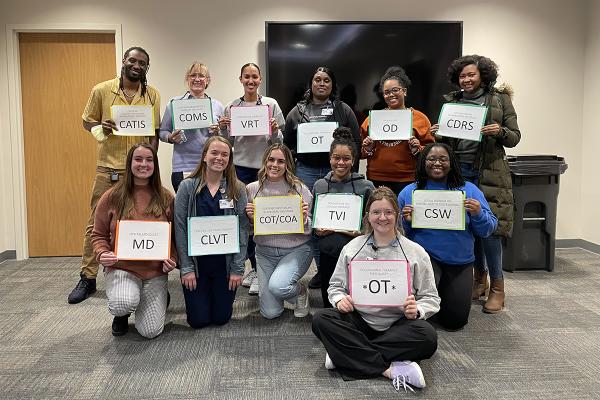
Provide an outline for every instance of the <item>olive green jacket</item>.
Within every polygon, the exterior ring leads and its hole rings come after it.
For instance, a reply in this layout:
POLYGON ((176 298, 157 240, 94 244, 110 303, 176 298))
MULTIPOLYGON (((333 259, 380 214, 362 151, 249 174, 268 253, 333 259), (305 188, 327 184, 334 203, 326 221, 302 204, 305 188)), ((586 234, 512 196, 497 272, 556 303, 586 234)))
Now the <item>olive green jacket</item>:
MULTIPOLYGON (((478 185, 489 204, 492 211, 498 219, 498 227, 494 234, 499 236, 510 237, 512 233, 514 213, 514 207, 511 176, 504 148, 513 148, 519 143, 521 136, 517 121, 517 117, 511 100, 512 92, 508 87, 491 88, 486 95, 485 104, 488 108, 485 125, 496 123, 501 126, 501 132, 496 136, 483 136, 481 140, 473 167, 479 171, 478 185)), ((463 92, 457 91, 443 96, 447 102, 460 102, 463 92)), ((457 139, 444 137, 441 141, 448 143, 452 148, 456 149, 457 139)))

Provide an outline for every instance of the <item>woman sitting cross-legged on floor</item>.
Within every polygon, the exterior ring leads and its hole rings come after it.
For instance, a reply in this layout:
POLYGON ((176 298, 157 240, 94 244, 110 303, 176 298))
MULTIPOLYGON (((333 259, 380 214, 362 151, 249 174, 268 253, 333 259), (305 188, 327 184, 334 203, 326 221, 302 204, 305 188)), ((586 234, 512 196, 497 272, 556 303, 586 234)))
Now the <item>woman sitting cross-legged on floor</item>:
POLYGON ((438 311, 440 302, 435 285, 434 276, 429 257, 422 247, 403 236, 397 228, 399 210, 394 193, 387 186, 374 189, 366 205, 365 227, 367 234, 355 238, 342 249, 328 289, 329 300, 336 308, 320 310, 314 315, 312 327, 314 333, 322 342, 327 352, 325 366, 329 369, 337 368, 342 374, 358 379, 384 376, 391 379, 396 388, 425 387, 425 381, 419 365, 413 361, 429 358, 437 350, 437 333, 426 320, 438 311), (406 260, 410 271, 409 285, 412 294, 399 300, 400 306, 357 305, 349 294, 350 282, 350 262, 354 260, 378 260, 406 260))

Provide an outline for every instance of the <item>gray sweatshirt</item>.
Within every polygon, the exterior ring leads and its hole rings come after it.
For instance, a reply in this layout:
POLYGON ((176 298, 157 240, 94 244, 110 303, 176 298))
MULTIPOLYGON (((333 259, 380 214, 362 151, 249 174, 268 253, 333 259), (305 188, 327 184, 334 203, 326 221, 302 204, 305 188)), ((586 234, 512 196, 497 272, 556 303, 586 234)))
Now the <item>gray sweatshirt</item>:
MULTIPOLYGON (((342 249, 328 289, 328 297, 331 304, 335 304, 349 294, 349 286, 348 265, 352 259, 359 260, 371 259, 390 260, 404 260, 403 250, 409 262, 412 290, 416 300, 419 313, 421 319, 427 319, 439 311, 440 307, 440 298, 437 291, 431 262, 427 253, 421 246, 398 234, 402 251, 398 245, 398 241, 394 240, 390 245, 374 249, 371 245, 373 241, 372 235, 362 235, 354 239, 342 249)), ((372 329, 379 331, 385 331, 398 319, 405 318, 402 309, 393 307, 373 307, 355 306, 356 310, 372 329)))

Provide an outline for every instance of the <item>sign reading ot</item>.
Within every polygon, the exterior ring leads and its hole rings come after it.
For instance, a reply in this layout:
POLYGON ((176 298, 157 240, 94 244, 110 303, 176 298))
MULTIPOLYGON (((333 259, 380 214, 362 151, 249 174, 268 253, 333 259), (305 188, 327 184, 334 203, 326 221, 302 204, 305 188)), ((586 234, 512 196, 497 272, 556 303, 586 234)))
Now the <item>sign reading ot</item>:
POLYGON ((230 108, 231 121, 230 130, 231 136, 252 136, 267 135, 271 134, 269 105, 257 105, 255 106, 234 106, 230 108))
POLYGON ((115 254, 119 260, 164 260, 170 258, 171 238, 171 226, 170 222, 156 221, 126 220, 117 221, 115 247, 115 254))
POLYGON ((443 105, 438 122, 439 128, 437 135, 451 137, 475 141, 481 141, 481 129, 485 121, 488 107, 471 104, 447 103, 443 105))
POLYGON ((406 299, 411 293, 410 270, 407 260, 354 260, 350 262, 349 271, 349 291, 355 305, 364 306, 377 306, 402 307, 406 299))
POLYGON ((154 136, 154 114, 152 106, 130 105, 113 105, 111 108, 111 117, 115 122, 118 128, 118 131, 113 130, 113 135, 128 136, 154 136))
POLYGON ((411 226, 414 228, 421 228, 451 230, 465 230, 465 225, 464 192, 457 190, 415 190, 412 195, 413 213, 411 226))
POLYGON ((188 218, 188 254, 192 256, 239 253, 239 221, 238 216, 234 215, 229 216, 216 216, 194 217, 188 218))
POLYGON ((173 100, 171 104, 173 127, 175 129, 197 129, 206 128, 212 125, 213 123, 212 103, 210 99, 181 99, 179 100, 173 100))
POLYGON ((313 228, 317 228, 334 230, 359 231, 361 227, 362 217, 363 197, 352 193, 348 194, 336 193, 327 193, 325 194, 318 194, 315 200, 315 209, 313 217, 313 228))
POLYGON ((310 123, 299 123, 297 130, 297 153, 329 152, 331 143, 333 140, 333 132, 338 126, 338 122, 314 122, 310 123))
POLYGON ((412 111, 408 109, 404 109, 402 110, 371 110, 369 116, 369 136, 374 140, 408 140, 412 135, 412 111))
POLYGON ((292 196, 278 196, 256 197, 254 200, 255 211, 254 212, 254 235, 288 234, 291 233, 304 233, 304 224, 302 210, 302 200, 300 196, 296 195, 292 196))

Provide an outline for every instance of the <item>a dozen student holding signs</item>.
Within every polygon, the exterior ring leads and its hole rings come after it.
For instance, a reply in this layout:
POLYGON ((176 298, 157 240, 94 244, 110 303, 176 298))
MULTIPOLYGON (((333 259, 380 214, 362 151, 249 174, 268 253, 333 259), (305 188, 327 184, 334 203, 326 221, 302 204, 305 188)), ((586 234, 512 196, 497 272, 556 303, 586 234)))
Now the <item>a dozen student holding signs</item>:
MULTIPOLYGON (((498 72, 494 62, 482 56, 464 56, 449 66, 449 79, 461 89, 446 96, 449 102, 485 108, 476 140, 451 134, 452 124, 432 127, 424 114, 405 105, 410 80, 399 66, 388 69, 380 81, 387 111, 405 110, 413 123, 409 139, 379 140, 373 131, 376 115, 362 123, 360 144, 358 124, 350 108, 332 97, 336 90, 334 73, 325 67, 316 69, 306 99, 289 113, 285 126, 276 100, 257 95, 261 72, 255 64, 243 65, 240 78, 245 94, 224 107, 212 99, 215 126, 186 132, 164 125, 172 113, 168 107, 161 128, 161 139, 175 144, 172 181, 177 190, 176 202, 161 185, 156 152, 149 145, 132 146, 127 157, 126 176, 99 200, 92 237, 96 255, 106 270, 106 288, 115 336, 127 333, 129 315, 135 311, 138 333, 151 339, 162 332, 168 299, 166 274, 179 265, 189 325, 194 328, 227 323, 231 319, 236 289, 242 284, 249 236, 254 234, 261 315, 270 319, 280 316, 288 306, 297 318, 308 316, 308 290, 300 281, 319 252, 323 307, 313 316, 313 331, 326 348, 325 366, 357 379, 384 375, 392 380, 396 388, 425 387, 425 380, 416 361, 432 356, 437 347, 437 335, 428 320, 453 331, 467 324, 471 299, 480 297, 488 289, 486 264, 493 284, 483 311, 494 313, 503 309, 504 297, 501 263, 501 238, 510 235, 513 214, 503 212, 512 202, 509 173, 504 160, 504 147, 514 147, 521 137, 508 91, 494 87, 498 72), (164 261, 127 261, 116 258, 115 245, 117 220, 173 221, 175 250, 164 261), (262 136, 231 136, 231 106, 251 106, 268 104, 270 133, 262 136), (203 252, 193 240, 190 221, 208 221, 201 226, 218 242, 219 220, 197 218, 220 217, 235 224, 234 246, 220 253, 203 252), (298 152, 298 133, 303 124, 337 122, 327 155, 298 152), (354 171, 360 158, 367 158, 367 179, 354 171), (183 175, 197 156, 200 160, 186 180, 183 175), (434 143, 433 133, 449 135, 437 138, 444 143, 434 143), (292 143, 292 150, 281 142, 292 143)), ((176 99, 202 98, 210 80, 207 67, 196 63, 185 73, 190 91, 176 99)))

